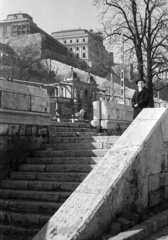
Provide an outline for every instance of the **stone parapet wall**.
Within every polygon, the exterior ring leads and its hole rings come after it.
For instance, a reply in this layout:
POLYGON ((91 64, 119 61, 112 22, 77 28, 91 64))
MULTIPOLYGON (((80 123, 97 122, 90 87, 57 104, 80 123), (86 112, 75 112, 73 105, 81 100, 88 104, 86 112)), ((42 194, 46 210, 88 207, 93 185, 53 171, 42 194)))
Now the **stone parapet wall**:
POLYGON ((146 108, 141 112, 107 153, 92 171, 53 216, 48 222, 32 240, 47 240, 51 239, 60 240, 84 240, 95 239, 103 233, 108 230, 112 222, 115 221, 117 216, 126 210, 132 213, 139 214, 153 206, 155 206, 168 198, 168 188, 167 184, 168 172, 168 109, 164 108, 146 108))
POLYGON ((101 104, 101 119, 104 120, 118 120, 132 122, 133 118, 133 112, 132 107, 127 105, 115 103, 116 102, 106 101, 102 101, 101 104))
POLYGON ((0 80, 0 108, 3 109, 18 110, 23 111, 27 111, 45 113, 49 113, 50 111, 50 102, 49 97, 47 94, 47 90, 39 87, 30 86, 11 82, 2 80, 0 80))
POLYGON ((91 124, 92 126, 100 128, 104 130, 109 134, 117 134, 121 135, 121 134, 129 125, 132 122, 133 118, 133 110, 131 106, 117 103, 111 101, 103 100, 101 101, 97 101, 93 102, 93 119, 91 122, 91 124))

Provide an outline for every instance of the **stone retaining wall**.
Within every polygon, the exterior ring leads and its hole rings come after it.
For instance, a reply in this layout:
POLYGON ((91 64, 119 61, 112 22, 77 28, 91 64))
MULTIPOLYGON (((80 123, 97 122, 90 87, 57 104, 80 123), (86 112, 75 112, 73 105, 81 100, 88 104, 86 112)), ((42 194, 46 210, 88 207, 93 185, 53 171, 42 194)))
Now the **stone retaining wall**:
POLYGON ((39 88, 37 87, 0 80, 0 179, 7 177, 10 170, 14 170, 17 169, 18 164, 22 162, 27 155, 31 154, 31 150, 38 149, 41 147, 41 143, 48 140, 48 126, 50 123, 50 104, 46 89, 39 88))
POLYGON ((15 124, 0 123, 0 179, 5 178, 7 177, 10 170, 17 170, 18 165, 29 155, 30 155, 32 150, 39 149, 41 148, 41 143, 43 142, 47 142, 48 140, 48 127, 46 126, 42 126, 31 124, 19 124, 15 123, 15 124))

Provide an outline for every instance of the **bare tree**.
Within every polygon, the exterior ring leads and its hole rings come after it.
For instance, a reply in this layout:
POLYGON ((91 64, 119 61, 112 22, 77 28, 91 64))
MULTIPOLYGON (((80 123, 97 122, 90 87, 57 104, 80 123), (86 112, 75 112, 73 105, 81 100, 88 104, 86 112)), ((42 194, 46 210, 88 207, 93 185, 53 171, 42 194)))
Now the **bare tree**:
POLYGON ((56 69, 51 66, 51 60, 49 59, 47 60, 42 60, 35 48, 33 50, 30 45, 21 49, 19 54, 17 54, 8 47, 8 52, 1 54, 0 59, 0 64, 1 66, 0 71, 0 75, 9 81, 11 81, 14 79, 29 81, 32 81, 44 83, 50 83, 55 82, 60 80, 60 78, 57 73, 59 69, 55 70, 56 69), (9 49, 11 50, 9 53, 9 49))
POLYGON ((105 33, 105 38, 110 37, 111 44, 118 45, 121 40, 121 33, 124 37, 124 43, 127 55, 131 60, 139 73, 139 77, 147 80, 148 90, 149 88, 150 99, 149 106, 152 107, 154 106, 153 95, 153 80, 154 78, 158 79, 162 78, 162 74, 168 71, 168 57, 167 53, 168 45, 168 5, 167 0, 93 0, 93 4, 101 9, 101 18, 103 27, 102 31, 105 33))

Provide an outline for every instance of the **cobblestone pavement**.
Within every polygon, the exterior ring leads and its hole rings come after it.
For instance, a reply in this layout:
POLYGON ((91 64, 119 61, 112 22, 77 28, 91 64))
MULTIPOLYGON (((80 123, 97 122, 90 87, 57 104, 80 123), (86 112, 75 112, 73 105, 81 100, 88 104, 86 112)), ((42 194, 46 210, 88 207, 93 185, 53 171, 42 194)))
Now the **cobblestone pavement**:
POLYGON ((146 240, 168 240, 168 226, 164 227, 158 231, 154 233, 145 239, 146 240))

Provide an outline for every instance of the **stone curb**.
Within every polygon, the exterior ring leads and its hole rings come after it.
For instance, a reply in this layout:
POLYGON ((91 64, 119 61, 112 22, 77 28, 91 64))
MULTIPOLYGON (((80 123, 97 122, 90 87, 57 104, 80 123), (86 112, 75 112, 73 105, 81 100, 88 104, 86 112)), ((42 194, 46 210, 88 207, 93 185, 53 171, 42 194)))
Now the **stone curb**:
POLYGON ((153 233, 157 231, 168 224, 168 210, 166 210, 154 216, 147 220, 124 232, 122 232, 115 236, 108 239, 109 240, 143 240, 147 237, 153 233))

